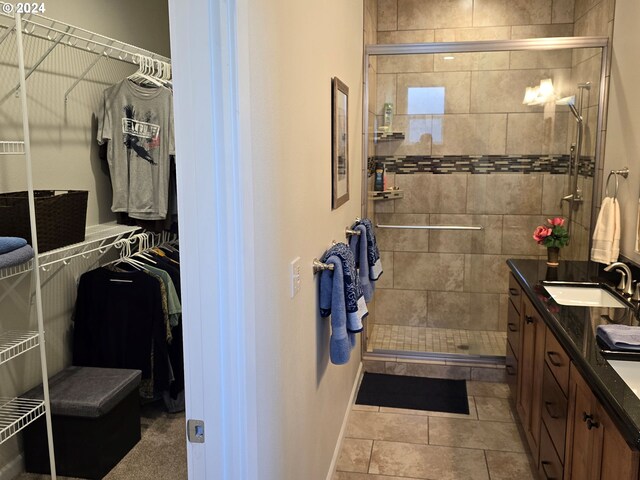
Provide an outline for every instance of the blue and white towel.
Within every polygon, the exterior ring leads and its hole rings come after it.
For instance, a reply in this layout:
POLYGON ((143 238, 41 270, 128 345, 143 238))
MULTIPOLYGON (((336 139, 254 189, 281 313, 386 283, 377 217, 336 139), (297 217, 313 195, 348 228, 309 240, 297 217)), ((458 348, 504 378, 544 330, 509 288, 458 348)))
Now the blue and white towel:
POLYGON ((368 259, 368 244, 366 232, 366 226, 359 224, 352 229, 361 233, 358 235, 352 235, 349 242, 349 246, 354 256, 358 270, 359 278, 362 286, 364 297, 366 303, 370 302, 372 298, 375 286, 374 282, 370 280, 370 269, 368 259))
POLYGON ((321 274, 320 285, 320 311, 322 318, 331 315, 331 333, 329 350, 331 362, 338 365, 345 364, 349 361, 351 349, 355 346, 355 333, 347 331, 347 317, 345 296, 342 265, 342 260, 337 256, 330 256, 322 260, 326 263, 333 265, 333 270, 323 270, 321 274))
POLYGON ((596 336, 612 350, 629 350, 640 351, 640 327, 634 326, 609 324, 611 325, 599 325, 596 330, 596 336))
POLYGON ((364 218, 357 223, 365 226, 367 239, 367 253, 369 265, 369 276, 371 281, 377 281, 383 272, 380 256, 375 237, 374 230, 371 220, 364 218))
MULTIPOLYGON (((362 320, 368 315, 368 311, 364 297, 364 295, 356 267, 355 260, 352 252, 345 243, 337 243, 328 250, 323 257, 322 261, 326 263, 325 260, 332 256, 337 256, 342 262, 342 277, 344 285, 344 291, 347 319, 347 329, 352 332, 360 332, 363 328, 362 320)), ((334 274, 334 282, 337 278, 334 274)))
POLYGON ((5 254, 27 245, 27 241, 25 239, 17 237, 0 237, 0 254, 5 254))
POLYGON ((0 255, 0 269, 4 268, 13 267, 24 263, 30 260, 34 255, 34 251, 30 245, 25 245, 17 249, 0 255))

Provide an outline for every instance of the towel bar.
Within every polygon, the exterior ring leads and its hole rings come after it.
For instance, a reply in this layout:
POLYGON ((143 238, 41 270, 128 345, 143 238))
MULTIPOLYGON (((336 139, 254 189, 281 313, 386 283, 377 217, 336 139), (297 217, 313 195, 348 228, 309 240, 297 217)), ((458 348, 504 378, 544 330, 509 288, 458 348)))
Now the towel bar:
POLYGON ((314 258, 313 263, 313 273, 316 274, 321 272, 324 270, 329 270, 333 271, 334 267, 334 265, 321 262, 316 258, 314 258))
POLYGON ((377 224, 376 226, 377 228, 398 229, 410 229, 433 230, 483 230, 483 226, 467 226, 445 225, 383 225, 377 224))

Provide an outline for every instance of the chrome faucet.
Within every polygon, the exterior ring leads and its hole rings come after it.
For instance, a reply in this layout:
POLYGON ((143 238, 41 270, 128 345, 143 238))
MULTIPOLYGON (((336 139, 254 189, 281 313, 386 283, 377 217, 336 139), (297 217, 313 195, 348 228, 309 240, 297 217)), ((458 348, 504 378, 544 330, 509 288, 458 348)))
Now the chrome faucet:
POLYGON ((630 269, 625 263, 621 262, 614 262, 604 268, 604 271, 609 272, 615 268, 617 272, 621 273, 623 277, 619 286, 619 287, 624 295, 630 296, 634 294, 633 285, 632 274, 630 269))

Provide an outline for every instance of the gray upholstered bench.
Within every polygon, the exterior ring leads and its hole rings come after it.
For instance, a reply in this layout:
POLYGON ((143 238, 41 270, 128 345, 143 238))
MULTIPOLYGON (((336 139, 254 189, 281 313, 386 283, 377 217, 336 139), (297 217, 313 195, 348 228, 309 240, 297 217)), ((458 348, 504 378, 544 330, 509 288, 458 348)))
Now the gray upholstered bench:
MULTIPOLYGON (((65 476, 94 479, 101 479, 115 466, 140 439, 140 413, 138 389, 141 377, 140 370, 113 369, 71 366, 49 380, 51 410, 57 474, 65 476)), ((44 415, 24 430, 25 460, 27 471, 34 473, 49 473, 49 460, 44 415)), ((42 385, 24 394, 26 398, 43 398, 42 385)))

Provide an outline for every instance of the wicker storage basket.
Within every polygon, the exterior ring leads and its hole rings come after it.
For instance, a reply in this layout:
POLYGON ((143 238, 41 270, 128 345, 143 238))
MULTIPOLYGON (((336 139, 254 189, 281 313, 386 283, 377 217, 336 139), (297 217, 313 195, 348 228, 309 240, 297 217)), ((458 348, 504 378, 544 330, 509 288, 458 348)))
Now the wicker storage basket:
MULTIPOLYGON (((87 191, 65 191, 39 190, 34 192, 35 196, 35 209, 39 251, 44 252, 72 244, 84 241, 88 193, 87 191)), ((27 192, 0 193, 0 236, 14 236, 24 238, 31 244, 31 235, 27 192)))

